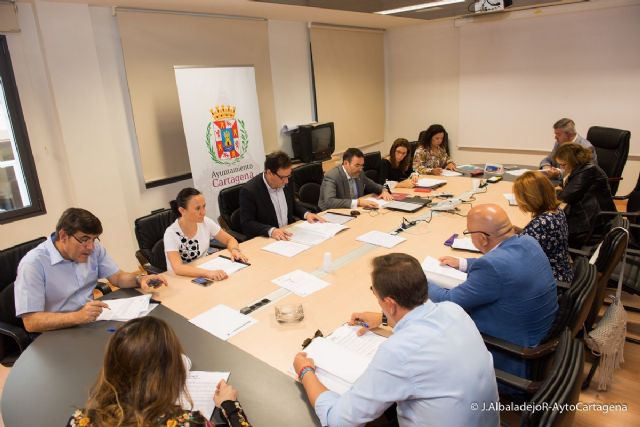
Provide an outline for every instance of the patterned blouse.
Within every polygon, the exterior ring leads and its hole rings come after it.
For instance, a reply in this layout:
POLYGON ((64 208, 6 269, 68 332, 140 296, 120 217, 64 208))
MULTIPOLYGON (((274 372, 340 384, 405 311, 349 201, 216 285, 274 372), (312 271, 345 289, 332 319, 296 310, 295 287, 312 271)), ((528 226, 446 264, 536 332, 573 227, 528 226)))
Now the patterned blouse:
POLYGON ((573 280, 573 272, 569 261, 568 228, 567 221, 564 212, 560 209, 553 212, 546 212, 533 218, 522 231, 521 233, 534 237, 538 242, 549 259, 553 274, 555 279, 569 283, 573 280))
MULTIPOLYGON (((163 417, 158 420, 157 427, 215 427, 211 421, 205 419, 199 411, 186 411, 182 414, 174 417, 163 417)), ((252 427, 250 423, 247 419, 239 402, 228 400, 221 403, 221 411, 229 426, 234 427, 252 427)), ((91 419, 84 410, 79 409, 75 411, 73 415, 68 422, 67 427, 93 427, 91 419)))
POLYGON ((433 168, 445 168, 448 163, 454 162, 444 148, 431 147, 428 151, 421 146, 419 146, 415 152, 413 160, 413 170, 421 174, 431 174, 433 168))

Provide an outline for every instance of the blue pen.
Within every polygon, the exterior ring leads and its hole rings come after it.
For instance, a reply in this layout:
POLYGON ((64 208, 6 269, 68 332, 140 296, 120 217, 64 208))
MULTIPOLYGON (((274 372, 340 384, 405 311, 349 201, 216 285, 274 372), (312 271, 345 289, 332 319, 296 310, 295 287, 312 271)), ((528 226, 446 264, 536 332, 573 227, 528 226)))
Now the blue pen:
POLYGON ((368 323, 360 319, 355 319, 358 321, 359 325, 360 325, 365 328, 369 329, 369 327, 368 323))

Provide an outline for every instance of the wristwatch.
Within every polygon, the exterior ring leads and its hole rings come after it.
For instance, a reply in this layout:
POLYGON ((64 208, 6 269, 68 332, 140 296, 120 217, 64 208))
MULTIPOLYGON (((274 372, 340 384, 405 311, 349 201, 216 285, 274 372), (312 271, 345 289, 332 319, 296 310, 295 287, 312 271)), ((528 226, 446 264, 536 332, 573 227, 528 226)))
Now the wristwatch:
POLYGON ((382 318, 381 325, 384 326, 388 326, 388 321, 387 317, 383 312, 382 314, 382 318))

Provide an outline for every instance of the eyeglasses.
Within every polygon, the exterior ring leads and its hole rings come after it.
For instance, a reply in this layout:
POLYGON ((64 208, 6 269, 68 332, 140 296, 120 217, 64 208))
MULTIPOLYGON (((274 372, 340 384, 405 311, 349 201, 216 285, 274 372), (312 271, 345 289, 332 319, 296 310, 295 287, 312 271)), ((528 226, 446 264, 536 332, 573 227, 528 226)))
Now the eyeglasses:
POLYGON ((96 241, 100 241, 99 237, 96 237, 92 238, 88 236, 84 236, 83 238, 79 238, 74 235, 71 236, 80 244, 84 246, 88 246, 90 244, 88 243, 95 244, 96 241))
POLYGON ((284 181, 285 180, 287 180, 291 178, 292 176, 292 174, 285 176, 281 176, 277 173, 274 173, 274 175, 275 175, 279 178, 284 181))
POLYGON ((323 337, 323 333, 318 328, 315 333, 313 337, 305 339, 302 344, 302 349, 304 349, 311 343, 314 338, 323 337))

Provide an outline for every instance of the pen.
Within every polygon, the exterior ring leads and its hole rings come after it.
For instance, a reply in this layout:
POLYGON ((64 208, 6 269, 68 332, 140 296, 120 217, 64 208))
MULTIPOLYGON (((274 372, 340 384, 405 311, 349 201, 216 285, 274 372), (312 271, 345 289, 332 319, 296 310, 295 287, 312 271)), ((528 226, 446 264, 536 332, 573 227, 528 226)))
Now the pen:
POLYGON ((348 217, 352 217, 352 215, 338 212, 330 212, 332 211, 326 213, 330 214, 344 216, 348 217))
POLYGON ((219 257, 235 262, 249 266, 251 265, 250 263, 239 260, 235 260, 229 257, 224 255, 220 255, 219 257))
POLYGON ((247 320, 247 321, 240 325, 226 334, 229 336, 231 336, 231 335, 247 325, 251 323, 251 320, 247 320))
POLYGON ((369 327, 368 323, 358 318, 355 319, 357 320, 359 325, 365 328, 369 329, 369 327))

